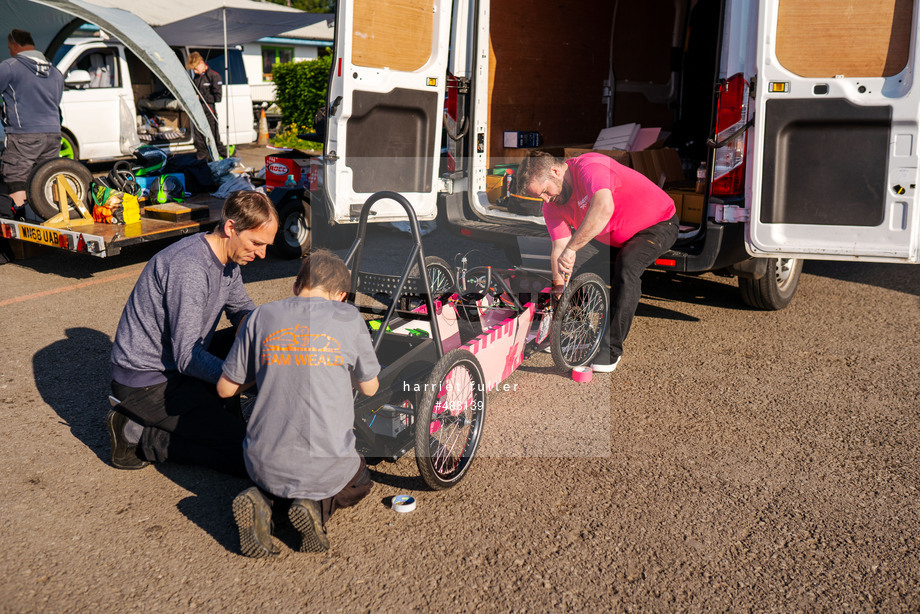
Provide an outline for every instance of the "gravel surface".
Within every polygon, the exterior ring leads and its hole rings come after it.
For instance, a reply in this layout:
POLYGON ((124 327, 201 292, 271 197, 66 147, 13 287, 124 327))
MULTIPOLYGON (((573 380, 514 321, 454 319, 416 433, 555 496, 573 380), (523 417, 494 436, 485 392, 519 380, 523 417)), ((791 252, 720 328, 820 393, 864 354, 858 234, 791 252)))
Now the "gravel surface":
MULTIPOLYGON (((579 385, 554 368, 549 354, 535 354, 507 381, 516 389, 490 395, 481 455, 461 485, 444 492, 426 490, 411 456, 376 466, 373 493, 356 507, 341 511, 330 522, 331 551, 321 555, 294 553, 295 536, 284 518, 275 518, 283 554, 270 562, 241 557, 229 504, 248 483, 200 468, 166 464, 128 472, 111 468, 105 428, 108 354, 121 309, 143 266, 159 245, 130 248, 115 258, 100 260, 54 252, 0 267, 0 392, 5 420, 0 425, 0 521, 5 545, 0 554, 0 612, 54 611, 481 611, 510 612, 581 611, 920 611, 918 436, 920 353, 920 267, 807 262, 797 297, 786 311, 767 313, 742 308, 734 281, 710 275, 691 277, 648 273, 639 312, 618 371, 579 385), (397 493, 410 493, 419 501, 416 512, 396 515, 386 504, 397 493)), ((297 263, 268 259, 243 269, 248 288, 256 303, 287 297, 297 263)), ((428 252, 446 257, 476 247, 484 263, 501 264, 502 252, 458 241, 439 230, 425 239, 428 252)), ((396 232, 372 232, 377 253, 391 254, 406 240, 396 232)))

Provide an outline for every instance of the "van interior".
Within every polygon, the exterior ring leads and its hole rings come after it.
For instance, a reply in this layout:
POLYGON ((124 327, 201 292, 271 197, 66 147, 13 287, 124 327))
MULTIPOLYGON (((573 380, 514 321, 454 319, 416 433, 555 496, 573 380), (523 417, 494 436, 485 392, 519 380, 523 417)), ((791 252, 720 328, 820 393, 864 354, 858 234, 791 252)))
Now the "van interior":
POLYGON ((602 128, 632 123, 661 129, 665 145, 676 150, 682 163, 677 175, 669 177, 669 187, 692 188, 699 165, 706 159, 712 121, 718 47, 721 0, 662 0, 598 2, 509 0, 491 5, 488 151, 490 172, 497 174, 526 155, 528 149, 504 147, 503 134, 507 131, 534 131, 542 135, 542 148, 562 157, 566 148, 591 149, 602 128), (605 87, 612 98, 605 101, 605 87))
MULTIPOLYGON (((534 131, 543 136, 542 148, 563 156, 566 147, 591 149, 602 128, 633 123, 660 129, 667 137, 662 144, 678 153, 682 173, 668 177, 664 188, 683 187, 693 193, 697 169, 705 162, 720 168, 722 150, 713 158, 706 141, 716 135, 718 62, 732 39, 734 47, 750 48, 745 32, 723 32, 722 8, 743 4, 724 0, 613 0, 606 2, 506 0, 491 3, 489 30, 489 124, 487 150, 492 174, 503 173, 503 165, 521 159, 528 149, 504 147, 503 134, 507 131, 534 131)), ((787 70, 806 79, 832 79, 839 76, 876 78, 899 75, 909 64, 914 7, 913 0, 881 0, 871 3, 783 0, 778 7, 775 48, 777 59, 787 70)), ((885 164, 888 123, 849 117, 843 124, 791 116, 762 143, 765 159, 775 160, 775 167, 790 170, 776 177, 778 196, 765 197, 765 207, 787 195, 812 189, 814 198, 826 200, 828 186, 803 177, 801 170, 809 168, 809 156, 818 155, 809 147, 796 147, 796 157, 784 154, 778 139, 796 139, 807 144, 817 137, 838 139, 841 159, 834 164, 847 169, 852 151, 867 148, 853 144, 852 125, 879 132, 879 146, 869 156, 874 165, 885 164)), ((721 173, 696 197, 687 217, 681 211, 682 236, 693 237, 693 227, 704 224, 706 194, 741 197, 744 187, 744 167, 728 179, 721 173)), ((800 215, 798 204, 785 207, 788 215, 800 215)), ((884 200, 865 193, 865 199, 884 204, 884 200)), ((742 88, 736 102, 744 105, 746 93, 742 88)), ((724 131, 735 117, 726 112, 724 131)), ((826 223, 811 216, 804 223, 826 223)), ((884 178, 884 167, 874 174, 884 178)), ((833 194, 850 190, 849 184, 833 194)))
POLYGON ((190 119, 170 92, 146 65, 129 50, 125 49, 126 58, 131 77, 134 99, 137 107, 138 125, 138 135, 142 143, 158 145, 174 142, 191 142, 190 119))

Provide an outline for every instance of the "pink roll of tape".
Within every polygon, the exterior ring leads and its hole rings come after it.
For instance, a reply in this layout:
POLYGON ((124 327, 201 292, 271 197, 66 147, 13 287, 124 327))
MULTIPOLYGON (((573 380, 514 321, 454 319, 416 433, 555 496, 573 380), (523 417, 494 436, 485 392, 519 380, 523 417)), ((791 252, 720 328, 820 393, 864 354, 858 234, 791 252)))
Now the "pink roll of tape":
POLYGON ((586 367, 577 367, 573 368, 572 375, 572 379, 577 382, 584 383, 592 381, 593 376, 593 372, 592 367, 588 366, 586 367))

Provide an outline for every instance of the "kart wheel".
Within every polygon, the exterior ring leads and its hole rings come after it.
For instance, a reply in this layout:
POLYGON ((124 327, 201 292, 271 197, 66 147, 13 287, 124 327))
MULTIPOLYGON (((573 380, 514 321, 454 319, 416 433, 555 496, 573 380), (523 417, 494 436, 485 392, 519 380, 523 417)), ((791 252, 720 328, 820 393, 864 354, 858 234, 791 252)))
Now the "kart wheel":
MULTIPOLYGON (((429 278, 429 282, 431 286, 432 296, 436 297, 450 290, 454 287, 454 275, 452 267, 442 258, 435 256, 427 256, 425 259, 425 267, 429 278)), ((409 277, 419 277, 417 265, 413 267, 409 277)))
MULTIPOLYGON (((46 221, 59 213, 59 208, 54 199, 54 191, 56 187, 58 177, 63 177, 73 190, 75 195, 90 210, 90 187, 93 180, 92 174, 88 168, 80 162, 64 158, 57 158, 41 164, 34 171, 28 182, 27 191, 28 202, 36 214, 46 221)), ((80 216, 68 199, 71 218, 80 216)))
POLYGON ((593 360, 599 348, 609 315, 610 301, 606 285, 601 277, 593 273, 583 273, 573 278, 564 291, 556 307, 550 335, 552 357, 557 367, 568 370, 578 366, 585 366, 593 360))
POLYGON ((480 442, 486 410, 486 394, 482 369, 474 355, 467 350, 455 349, 442 357, 436 364, 426 381, 415 423, 415 455, 420 474, 427 484, 434 490, 443 490, 454 486, 464 477, 472 462, 480 442))
POLYGON ((282 203, 278 210, 279 224, 272 250, 282 258, 293 259, 301 258, 310 250, 312 241, 311 216, 311 209, 309 204, 298 198, 290 198, 282 203))

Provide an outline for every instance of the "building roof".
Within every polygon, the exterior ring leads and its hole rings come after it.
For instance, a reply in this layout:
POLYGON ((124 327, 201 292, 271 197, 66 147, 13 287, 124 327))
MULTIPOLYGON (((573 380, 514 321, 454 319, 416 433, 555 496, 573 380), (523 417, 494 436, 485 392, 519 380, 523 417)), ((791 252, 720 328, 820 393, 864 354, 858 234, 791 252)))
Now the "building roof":
MULTIPOLYGON (((302 14, 300 10, 269 2, 258 2, 251 0, 197 0, 193 3, 186 0, 157 0, 153 2, 149 0, 90 0, 96 5, 126 10, 141 18, 152 27, 162 26, 222 7, 293 13, 302 14)), ((334 36, 334 14, 329 14, 326 19, 312 25, 277 34, 284 38, 332 41, 334 36)))

